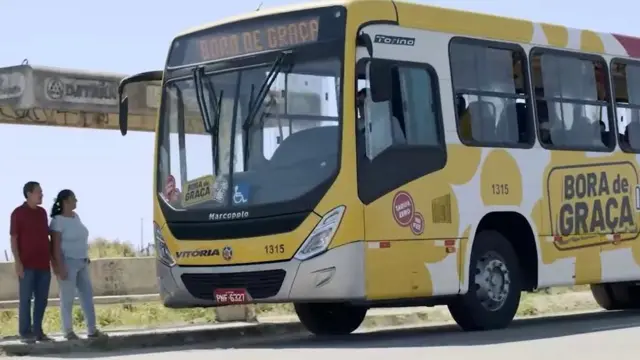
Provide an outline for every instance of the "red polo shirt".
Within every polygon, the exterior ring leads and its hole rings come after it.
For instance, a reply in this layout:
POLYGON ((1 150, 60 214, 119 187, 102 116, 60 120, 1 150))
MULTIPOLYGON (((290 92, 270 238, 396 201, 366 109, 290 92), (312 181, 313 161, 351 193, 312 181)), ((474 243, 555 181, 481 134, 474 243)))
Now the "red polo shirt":
POLYGON ((10 234, 17 237, 18 249, 21 263, 25 269, 44 270, 49 270, 51 258, 50 252, 49 231, 47 213, 42 207, 31 208, 25 203, 13 211, 11 215, 10 230, 10 234))

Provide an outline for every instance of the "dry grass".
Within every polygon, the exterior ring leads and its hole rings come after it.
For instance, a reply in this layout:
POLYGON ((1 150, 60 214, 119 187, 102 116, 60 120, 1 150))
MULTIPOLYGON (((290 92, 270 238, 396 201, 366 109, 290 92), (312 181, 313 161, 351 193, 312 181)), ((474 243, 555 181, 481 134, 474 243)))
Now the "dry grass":
MULTIPOLYGON (((102 329, 145 328, 215 323, 215 311, 211 309, 184 309, 176 310, 168 309, 157 303, 140 303, 138 304, 106 305, 96 307, 98 324, 102 329)), ((528 316, 596 309, 597 307, 589 292, 580 291, 576 292, 571 289, 565 288, 529 294, 524 294, 518 312, 519 316, 528 316)), ((385 326, 412 323, 423 321, 449 321, 450 317, 445 307, 435 307, 418 313, 406 315, 400 315, 383 319, 368 319, 364 326, 385 326)), ((17 328, 17 310, 5 310, 0 312, 0 336, 10 336, 15 335, 17 328)), ((266 304, 255 306, 255 312, 257 316, 274 315, 293 315, 293 307, 289 304, 266 304)), ((60 316, 58 307, 50 307, 47 311, 45 318, 44 328, 47 333, 58 333, 60 329, 60 316)), ((75 330, 84 330, 84 318, 78 306, 75 306, 73 315, 75 330)))

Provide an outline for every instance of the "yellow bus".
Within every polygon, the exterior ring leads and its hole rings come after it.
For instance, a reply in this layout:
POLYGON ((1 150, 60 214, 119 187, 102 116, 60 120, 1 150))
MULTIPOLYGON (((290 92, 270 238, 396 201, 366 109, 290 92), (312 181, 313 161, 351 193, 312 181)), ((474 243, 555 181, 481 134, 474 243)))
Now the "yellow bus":
POLYGON ((224 306, 230 304, 292 302, 302 323, 314 334, 347 334, 359 327, 370 307, 448 305, 453 318, 465 331, 508 327, 516 312, 522 291, 558 286, 589 284, 599 304, 608 310, 640 307, 640 192, 638 168, 640 134, 640 39, 390 0, 333 0, 251 13, 186 32, 172 41, 164 69, 124 78, 120 87, 120 125, 123 136, 127 132, 128 85, 143 81, 162 81, 163 90, 157 125, 153 201, 158 276, 164 305, 171 308, 224 306))

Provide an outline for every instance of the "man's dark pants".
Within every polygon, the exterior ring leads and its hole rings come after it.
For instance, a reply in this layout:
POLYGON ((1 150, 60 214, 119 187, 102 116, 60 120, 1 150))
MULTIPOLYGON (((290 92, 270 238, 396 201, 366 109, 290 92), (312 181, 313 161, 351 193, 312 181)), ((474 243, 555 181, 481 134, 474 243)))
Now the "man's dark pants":
POLYGON ((24 276, 19 281, 19 335, 23 337, 30 336, 37 336, 43 334, 42 326, 44 315, 47 305, 51 279, 51 272, 48 270, 24 269, 24 276), (34 302, 33 311, 33 317, 31 307, 32 297, 34 302))

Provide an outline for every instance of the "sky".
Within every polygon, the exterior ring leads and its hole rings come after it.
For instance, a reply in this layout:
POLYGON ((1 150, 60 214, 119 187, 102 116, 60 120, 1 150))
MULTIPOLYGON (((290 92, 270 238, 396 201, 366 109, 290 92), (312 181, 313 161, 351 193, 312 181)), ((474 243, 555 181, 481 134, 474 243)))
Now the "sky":
MULTIPOLYGON (((4 261, 4 251, 9 252, 9 219, 11 211, 23 202, 22 187, 26 181, 35 180, 41 182, 45 195, 43 206, 49 211, 53 199, 59 190, 66 188, 74 189, 79 201, 77 210, 93 237, 103 237, 131 242, 135 245, 152 243, 152 194, 153 134, 131 132, 124 138, 116 131, 10 125, 0 125, 0 188, 3 194, 0 198, 0 246, 0 261, 4 261)), ((0 0, 0 67, 19 65, 26 57, 31 65, 47 66, 127 74, 162 68, 172 38, 182 31, 230 16, 256 10, 261 0, 208 1, 198 0, 125 0, 94 1, 78 0, 38 1, 37 7, 30 1, 0 0)), ((640 5, 635 6, 633 0, 620 0, 614 3, 585 0, 414 0, 422 3, 552 23, 573 27, 640 36, 637 16, 640 5)), ((264 0, 261 8, 303 2, 292 0, 264 0)))

